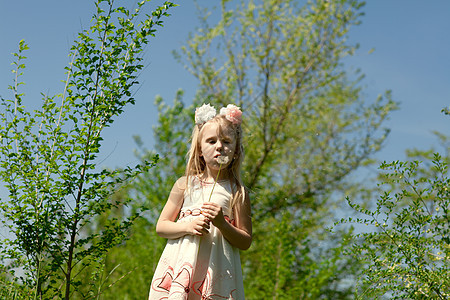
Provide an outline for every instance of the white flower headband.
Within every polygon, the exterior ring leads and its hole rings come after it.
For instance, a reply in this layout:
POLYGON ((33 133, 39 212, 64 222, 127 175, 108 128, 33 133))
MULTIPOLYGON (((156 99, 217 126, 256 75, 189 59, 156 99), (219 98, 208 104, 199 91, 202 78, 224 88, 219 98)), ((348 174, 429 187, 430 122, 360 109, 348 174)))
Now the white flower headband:
MULTIPOLYGON (((200 125, 205 123, 210 120, 216 116, 216 109, 209 104, 204 104, 200 107, 196 108, 195 113, 195 124, 200 125)), ((227 107, 220 108, 220 115, 224 115, 226 119, 234 124, 239 125, 242 123, 242 112, 238 106, 231 104, 227 105, 227 107)))

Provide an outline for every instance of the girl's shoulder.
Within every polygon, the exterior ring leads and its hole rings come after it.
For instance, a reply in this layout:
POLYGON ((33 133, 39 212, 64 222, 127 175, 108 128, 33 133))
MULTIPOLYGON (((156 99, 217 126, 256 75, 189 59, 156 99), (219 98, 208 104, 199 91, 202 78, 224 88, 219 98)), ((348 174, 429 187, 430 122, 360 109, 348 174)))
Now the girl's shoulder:
POLYGON ((177 190, 183 191, 187 189, 187 177, 185 176, 181 176, 183 177, 178 178, 174 185, 174 188, 179 189, 177 190))

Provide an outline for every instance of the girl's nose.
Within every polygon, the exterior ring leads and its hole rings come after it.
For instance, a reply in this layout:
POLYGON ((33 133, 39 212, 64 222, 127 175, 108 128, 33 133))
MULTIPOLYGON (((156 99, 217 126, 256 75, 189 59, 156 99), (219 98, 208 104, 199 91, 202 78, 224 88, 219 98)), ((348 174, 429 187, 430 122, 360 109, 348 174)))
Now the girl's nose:
POLYGON ((216 148, 217 150, 221 150, 223 145, 222 144, 220 140, 218 140, 216 144, 216 148))

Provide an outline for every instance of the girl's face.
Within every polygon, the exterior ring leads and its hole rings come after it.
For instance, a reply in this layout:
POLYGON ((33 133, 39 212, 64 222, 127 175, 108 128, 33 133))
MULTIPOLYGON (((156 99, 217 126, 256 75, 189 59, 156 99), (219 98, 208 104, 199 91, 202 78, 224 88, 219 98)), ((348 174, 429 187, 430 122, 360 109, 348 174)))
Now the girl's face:
POLYGON ((236 147, 236 142, 235 133, 232 129, 226 128, 222 128, 222 130, 219 130, 219 124, 212 122, 208 122, 203 126, 202 134, 200 144, 201 154, 203 157, 207 166, 208 167, 216 170, 220 168, 224 168, 230 164, 234 156, 236 147), (219 161, 225 157, 228 162, 221 165, 219 161), (219 156, 222 156, 222 158, 218 159, 219 156))

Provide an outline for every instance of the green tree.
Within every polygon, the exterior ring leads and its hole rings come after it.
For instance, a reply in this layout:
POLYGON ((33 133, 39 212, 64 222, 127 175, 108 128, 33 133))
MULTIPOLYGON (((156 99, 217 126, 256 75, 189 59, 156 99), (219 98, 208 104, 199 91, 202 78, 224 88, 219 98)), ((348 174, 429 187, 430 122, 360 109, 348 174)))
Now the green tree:
MULTIPOLYGON (((348 243, 348 232, 342 231, 331 236, 325 228, 335 216, 332 209, 342 207, 339 195, 357 193, 364 189, 348 176, 363 166, 372 163, 371 156, 380 149, 388 131, 383 128, 383 123, 396 106, 388 92, 373 101, 365 101, 361 87, 361 78, 346 74, 343 59, 354 52, 355 46, 349 45, 346 39, 350 27, 360 22, 362 1, 310 1, 302 5, 296 1, 261 0, 257 1, 221 1, 220 19, 216 24, 210 25, 207 10, 200 11, 202 26, 188 38, 187 44, 176 55, 199 82, 197 94, 191 105, 184 105, 178 95, 172 108, 158 99, 160 118, 154 130, 157 147, 155 151, 168 160, 158 165, 161 177, 158 181, 143 179, 136 188, 155 212, 148 216, 148 231, 152 230, 161 206, 165 203, 171 185, 177 177, 182 175, 185 161, 186 146, 193 124, 194 107, 208 101, 217 107, 233 102, 242 107, 245 115, 243 123, 246 154, 243 169, 245 182, 250 191, 253 208, 254 238, 252 247, 242 255, 246 294, 249 299, 279 299, 288 298, 319 299, 342 299, 350 297, 351 291, 349 283, 358 266, 357 260, 342 254, 348 243)), ((142 248, 155 242, 149 234, 147 239, 142 239, 142 248)), ((158 257, 149 257, 146 264, 153 266, 158 257)), ((149 284, 152 274, 146 274, 149 284)))
POLYGON ((101 145, 103 130, 111 125, 127 106, 133 104, 132 89, 137 83, 137 75, 142 68, 142 52, 150 37, 154 35, 156 26, 162 25, 161 17, 168 15, 167 10, 175 4, 167 1, 149 14, 141 16, 148 1, 140 1, 132 12, 123 6, 117 7, 112 0, 98 0, 95 4, 96 10, 90 28, 81 32, 71 49, 72 62, 67 68, 64 93, 53 97, 44 94, 41 109, 32 111, 26 109, 19 87, 23 84, 20 80, 24 67, 24 51, 29 48, 22 40, 16 55, 14 84, 9 87, 13 94, 13 99, 1 97, 0 128, 1 147, 0 178, 4 181, 9 192, 9 199, 1 202, 0 208, 3 225, 9 229, 9 237, 1 241, 1 259, 5 265, 2 271, 19 271, 11 283, 2 288, 2 292, 15 284, 14 279, 23 285, 29 297, 44 299, 52 298, 93 297, 101 291, 95 280, 98 276, 95 272, 91 274, 90 288, 85 292, 80 288, 81 280, 80 275, 87 266, 95 266, 100 270, 104 256, 113 247, 125 240, 129 228, 142 211, 136 210, 125 218, 108 218, 101 230, 90 234, 83 234, 82 230, 98 215, 104 215, 127 202, 110 201, 110 197, 117 189, 154 165, 156 158, 152 158, 133 168, 113 170, 99 170, 96 165, 101 145))
POLYGON ((450 161, 450 140, 448 136, 435 132, 446 155, 442 156, 433 149, 427 150, 407 150, 407 162, 396 161, 389 163, 384 162, 380 167, 383 171, 380 177, 381 192, 375 208, 366 208, 350 200, 350 205, 360 213, 362 217, 346 219, 345 223, 354 222, 367 226, 373 230, 365 230, 353 237, 354 242, 350 253, 363 259, 365 263, 363 275, 360 279, 361 287, 357 290, 359 298, 364 299, 372 298, 377 299, 381 296, 386 295, 394 299, 448 299, 450 295, 450 199, 448 165, 450 161))

